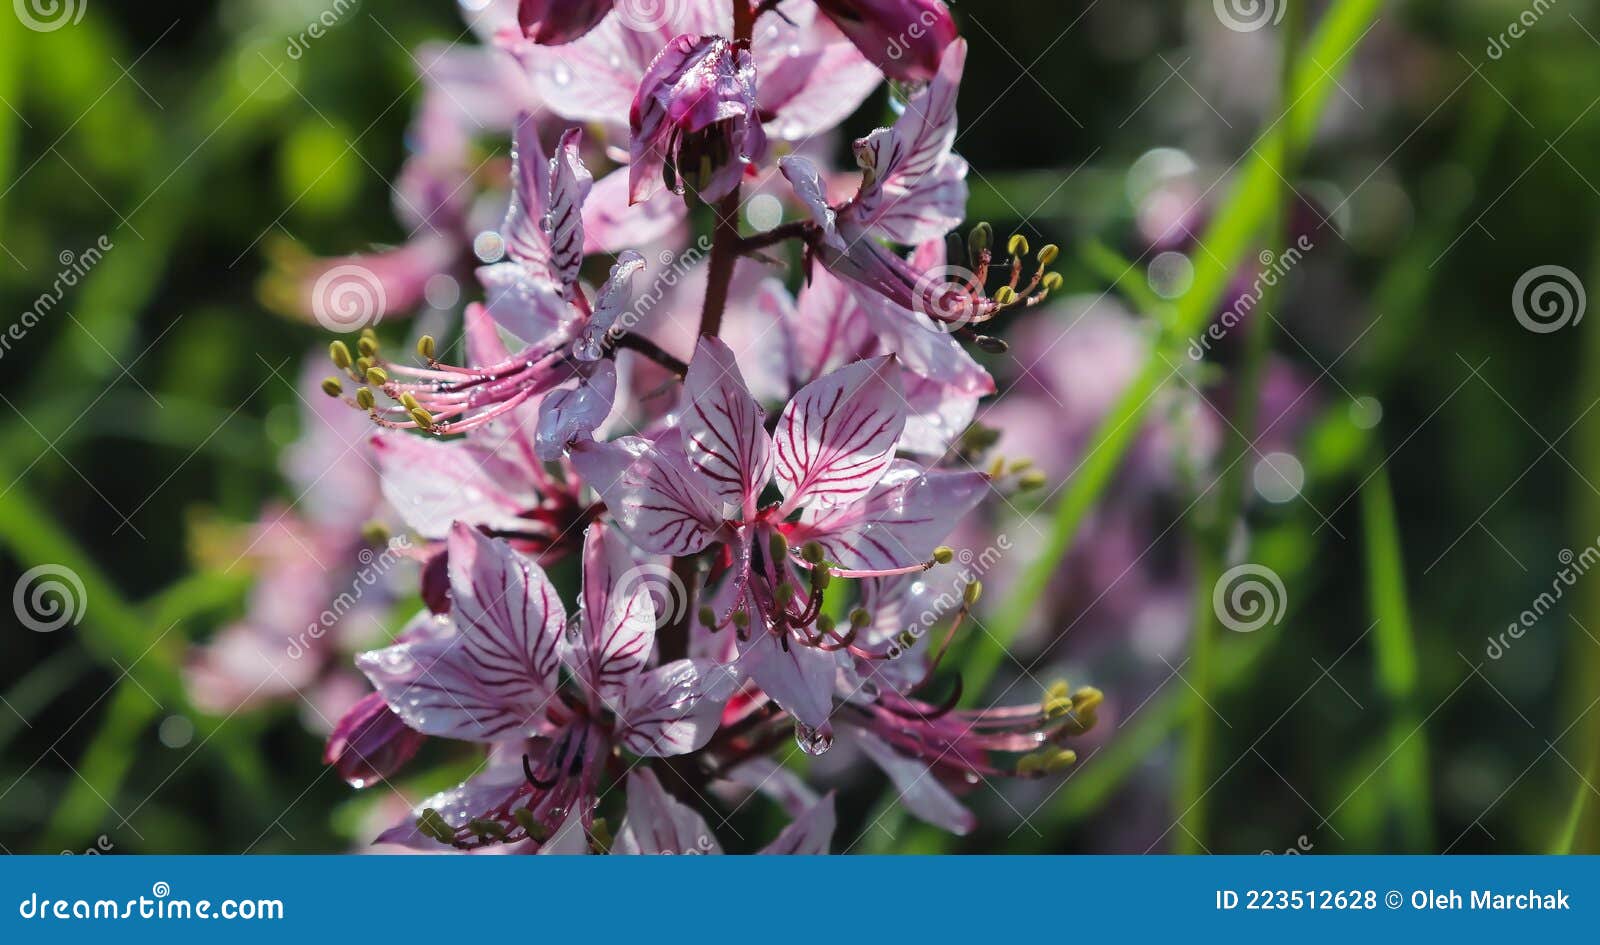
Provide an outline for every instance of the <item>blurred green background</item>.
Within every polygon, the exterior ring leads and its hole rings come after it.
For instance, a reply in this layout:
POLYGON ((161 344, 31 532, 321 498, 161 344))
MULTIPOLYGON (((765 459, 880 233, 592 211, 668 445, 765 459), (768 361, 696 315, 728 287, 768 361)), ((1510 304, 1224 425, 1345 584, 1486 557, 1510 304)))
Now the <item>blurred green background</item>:
MULTIPOLYGON (((1282 287, 1268 343, 1318 391, 1299 446, 1306 502, 1250 505, 1251 555, 1285 580, 1289 608, 1281 625, 1249 635, 1201 632, 1191 655, 1143 681, 1064 785, 1012 804, 986 803, 979 833, 956 841, 879 814, 883 784, 865 779, 846 786, 839 846, 858 850, 1334 852, 1600 850, 1592 818, 1600 712, 1600 577, 1581 577, 1499 658, 1490 645, 1600 533, 1600 317, 1530 332, 1514 317, 1513 286, 1533 267, 1561 265, 1592 286, 1600 276, 1600 4, 1497 2, 1297 3, 1283 24, 1248 33, 1224 28, 1211 2, 989 0, 953 5, 971 45, 959 149, 973 167, 971 217, 1062 244, 1071 289, 1099 293, 1115 282, 1155 322, 1174 308, 1147 288, 1128 171, 1154 148, 1182 149, 1216 218, 1282 193, 1260 133, 1319 129, 1295 156, 1297 189, 1334 217, 1312 264, 1282 287), (1296 71, 1321 86, 1318 103, 1277 124, 1283 38, 1299 34, 1296 71), (1532 23, 1496 53, 1490 43, 1533 10, 1532 23)), ((0 842, 11 852, 309 852, 347 849, 371 833, 371 805, 328 773, 295 705, 214 717, 190 706, 178 674, 188 648, 243 612, 249 573, 207 566, 206 535, 287 497, 277 455, 298 434, 300 358, 327 336, 266 309, 259 290, 274 248, 293 243, 325 256, 403 240, 389 197, 420 88, 411 49, 464 31, 454 3, 366 1, 297 58, 289 43, 326 5, 262 0, 128 4, 81 0, 82 20, 46 33, 0 12, 0 315, 10 326, 92 245, 112 248, 0 357, 0 588, 41 563, 68 566, 86 585, 82 621, 46 634, 6 621, 0 691, 0 842)), ((1178 546, 1211 540, 1213 502, 1180 498, 1166 514, 1178 546)), ((1207 611, 1215 550, 1197 553, 1195 614, 1207 611)), ((1054 481, 1036 521, 1049 534, 1058 501, 1084 487, 1054 481)), ((992 627, 1005 628, 1029 600, 997 602, 992 627)), ((1270 222, 1237 243, 1252 257, 1270 222)), ((979 641, 962 658, 988 660, 979 641)))

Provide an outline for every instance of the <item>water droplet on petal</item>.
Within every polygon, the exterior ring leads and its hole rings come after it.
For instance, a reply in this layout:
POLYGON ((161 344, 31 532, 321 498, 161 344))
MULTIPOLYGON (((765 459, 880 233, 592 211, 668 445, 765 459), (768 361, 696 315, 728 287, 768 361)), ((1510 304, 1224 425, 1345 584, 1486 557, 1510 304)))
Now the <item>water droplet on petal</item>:
POLYGON ((551 76, 554 82, 560 86, 566 86, 572 81, 572 73, 569 67, 563 62, 558 62, 552 69, 551 76))
POLYGON ((602 357, 603 349, 599 333, 587 329, 574 345, 573 351, 576 358, 582 361, 591 362, 598 361, 602 357))
POLYGON ((833 742, 833 737, 830 731, 825 728, 821 729, 814 729, 797 721, 795 729, 796 741, 801 750, 812 756, 820 756, 829 750, 833 742))

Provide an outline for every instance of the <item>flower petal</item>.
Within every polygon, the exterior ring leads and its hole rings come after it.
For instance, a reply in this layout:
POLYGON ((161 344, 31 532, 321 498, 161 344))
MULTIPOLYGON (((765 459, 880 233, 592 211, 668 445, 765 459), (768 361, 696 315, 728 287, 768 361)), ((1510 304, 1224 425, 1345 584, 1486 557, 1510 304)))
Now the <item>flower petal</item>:
POLYGON ((538 709, 556 685, 560 639, 566 620, 562 602, 541 568, 532 560, 512 549, 507 542, 492 540, 464 523, 456 524, 448 537, 449 570, 454 618, 473 674, 491 695, 505 703, 538 709))
POLYGON ((731 675, 711 661, 683 659, 672 662, 632 678, 619 702, 617 739, 623 747, 639 756, 656 757, 685 754, 702 748, 716 731, 724 704, 732 689, 731 675))
POLYGON ((513 466, 465 441, 443 442, 405 433, 382 433, 373 437, 373 451, 381 476, 381 487, 385 498, 406 523, 425 538, 443 539, 454 522, 461 521, 497 530, 516 530, 528 524, 517 514, 535 501, 531 493, 510 493, 505 484, 527 481, 513 466))
POLYGON ((850 364, 802 388, 782 413, 774 438, 776 449, 776 479, 786 498, 785 510, 808 505, 823 507, 848 503, 866 495, 888 467, 905 422, 905 403, 901 389, 900 367, 892 355, 850 364))
POLYGON ((506 751, 493 751, 487 768, 451 789, 428 796, 402 821, 381 834, 375 842, 398 844, 419 850, 438 852, 453 849, 419 831, 416 821, 424 809, 433 808, 451 827, 460 828, 473 819, 514 799, 526 787, 518 753, 506 751))
POLYGON ((825 242, 842 252, 847 247, 837 231, 837 214, 827 201, 826 187, 820 171, 810 159, 800 155, 788 155, 779 160, 780 171, 789 182, 796 196, 806 207, 816 225, 821 229, 825 242))
POLYGON ((722 521, 709 484, 690 466, 673 432, 654 442, 638 437, 624 437, 605 445, 588 441, 575 444, 571 457, 583 479, 601 495, 613 520, 638 546, 651 553, 682 556, 701 552, 712 540, 722 521))
POLYGON ((775 634, 757 629, 753 639, 744 648, 740 661, 760 688, 799 722, 813 729, 826 732, 833 707, 833 697, 838 659, 836 654, 790 641, 784 646, 775 634))
POLYGON ((451 638, 400 644, 358 655, 355 664, 367 675, 392 711, 410 727, 426 735, 470 741, 489 742, 543 733, 543 717, 535 712, 537 706, 509 703, 487 689, 470 661, 460 637, 451 638))
POLYGON ((732 351, 720 340, 708 336, 702 337, 685 377, 680 417, 684 446, 690 462, 710 483, 715 499, 740 507, 747 521, 754 513, 756 500, 772 476, 773 463, 771 438, 764 428, 764 413, 749 392, 732 351))
POLYGON ((583 206, 585 254, 614 254, 628 248, 647 245, 667 238, 682 225, 687 214, 688 204, 673 194, 664 193, 640 204, 629 206, 629 168, 621 167, 596 182, 583 206))
POLYGON ((552 275, 569 296, 575 289, 584 253, 585 240, 582 208, 593 184, 593 177, 580 158, 581 130, 573 127, 564 132, 551 163, 548 201, 542 224, 548 240, 552 275))
POLYGON ((914 815, 928 823, 959 835, 968 834, 976 824, 975 818, 937 779, 925 763, 899 755, 879 737, 863 729, 851 728, 856 743, 891 779, 899 793, 899 800, 914 815))
POLYGON ((847 571, 881 571, 912 566, 929 560, 936 546, 945 539, 960 521, 988 492, 988 475, 974 471, 923 470, 904 462, 896 464, 863 500, 843 506, 807 509, 790 539, 797 543, 815 540, 823 546, 829 560, 847 571))
POLYGON ((587 530, 583 554, 583 627, 569 660, 575 674, 601 700, 608 704, 615 702, 648 662, 654 648, 657 614, 649 580, 654 568, 671 573, 664 565, 634 565, 616 537, 609 537, 605 525, 595 524, 587 530))
POLYGON ((605 360, 600 362, 592 375, 581 380, 575 388, 562 388, 548 394, 541 403, 535 445, 538 457, 548 462, 558 461, 574 442, 593 438, 594 430, 606 421, 612 411, 617 385, 617 373, 614 361, 605 360))
POLYGON ((830 792, 781 831, 776 839, 758 852, 762 854, 787 855, 825 855, 829 853, 836 824, 834 793, 830 792))
POLYGON ((905 111, 891 128, 879 129, 854 143, 858 162, 867 173, 861 190, 846 211, 852 221, 873 234, 911 245, 945 233, 963 219, 966 199, 966 163, 950 153, 956 134, 956 101, 966 56, 966 41, 957 39, 945 48, 936 77, 907 103, 905 111))
POLYGON ((722 852, 717 840, 700 814, 668 795, 653 772, 644 767, 629 773, 627 791, 627 815, 613 845, 613 852, 620 854, 645 855, 667 855, 714 854, 722 852))

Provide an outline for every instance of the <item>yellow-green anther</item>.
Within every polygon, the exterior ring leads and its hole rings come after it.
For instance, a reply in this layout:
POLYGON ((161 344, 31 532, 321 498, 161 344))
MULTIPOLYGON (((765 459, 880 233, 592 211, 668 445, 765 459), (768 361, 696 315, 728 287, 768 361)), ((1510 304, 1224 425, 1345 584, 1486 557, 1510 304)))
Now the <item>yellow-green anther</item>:
POLYGON ((608 852, 612 844, 613 840, 607 820, 603 818, 596 818, 589 831, 591 840, 596 848, 602 853, 608 852))
POLYGON ((418 426, 424 429, 431 429, 434 424, 434 418, 426 409, 419 407, 409 411, 411 417, 418 426))
POLYGON ((1029 242, 1022 233, 1012 234, 1008 242, 1008 253, 1013 256, 1019 256, 1026 255, 1029 251, 1029 242))
POLYGON ((1016 775, 1020 777, 1027 777, 1037 774, 1039 770, 1039 763, 1040 759, 1034 754, 1027 754, 1018 759, 1015 771, 1016 775))
POLYGON ((827 614, 822 614, 817 617, 816 625, 819 631, 823 633, 832 633, 836 626, 836 622, 834 618, 827 614))
POLYGON ((1044 762, 1044 767, 1047 772, 1055 772, 1063 769, 1075 763, 1077 759, 1076 753, 1069 749, 1056 748, 1051 752, 1044 762))
POLYGON ((773 532, 769 540, 769 553, 774 562, 780 562, 788 556, 789 545, 785 536, 779 532, 773 532))
POLYGON ((852 628, 859 630, 864 629, 871 623, 871 615, 864 609, 859 607, 852 610, 850 614, 850 621, 852 628))
POLYGON ((795 591, 793 586, 787 583, 782 583, 777 586, 774 591, 774 597, 779 604, 785 606, 793 600, 795 591))
POLYGON ((749 625, 749 613, 743 610, 737 610, 732 613, 731 619, 736 628, 743 629, 749 625))
POLYGON ((808 541, 802 546, 801 553, 801 557, 807 562, 813 565, 818 565, 823 561, 825 552, 820 543, 813 540, 814 541, 808 541))
POLYGON ((434 357, 436 352, 436 341, 432 335, 425 334, 418 339, 417 346, 418 354, 422 357, 431 361, 434 357))
POLYGON ((375 355, 379 349, 379 345, 376 338, 363 335, 358 341, 358 350, 364 355, 370 357, 375 355))
POLYGON ((1072 700, 1076 709, 1081 712, 1091 711, 1098 707, 1103 700, 1103 691, 1091 686, 1086 686, 1081 688, 1072 695, 1072 700))
POLYGON ((710 606, 702 605, 698 610, 697 617, 701 625, 708 628, 713 628, 716 623, 715 613, 710 606))
POLYGON ((832 577, 832 572, 827 566, 819 566, 814 569, 811 574, 811 582, 813 587, 819 591, 825 590, 829 587, 832 577))
POLYGON ((496 821, 484 819, 472 819, 468 825, 469 829, 478 836, 498 839, 506 835, 505 827, 496 821))
POLYGON ((343 340, 335 340, 329 344, 330 357, 335 365, 342 370, 348 368, 352 362, 351 352, 343 340))
POLYGON ((530 810, 525 807, 515 809, 512 813, 512 818, 532 837, 536 829, 541 827, 530 810))
POLYGON ((934 549, 932 556, 934 561, 939 564, 948 564, 953 560, 955 553, 951 547, 947 546, 939 546, 934 549))
POLYGON ((421 405, 410 392, 404 392, 400 399, 401 404, 409 411, 419 408, 421 405))
POLYGON ((968 247, 969 255, 975 260, 992 245, 993 234, 992 227, 986 222, 980 222, 968 233, 968 247))
POLYGON ((1054 262, 1059 255, 1059 247, 1055 244, 1048 244, 1041 248, 1038 254, 1038 262, 1043 266, 1047 266, 1054 262))
POLYGON ((973 581, 965 586, 963 593, 963 598, 965 605, 969 607, 975 604, 982 594, 983 586, 981 581, 973 581))
POLYGON ((1023 490, 1034 490, 1043 487, 1047 481, 1046 477, 1042 472, 1036 471, 1032 471, 1021 475, 1018 479, 1018 487, 1023 490))
POLYGON ((362 537, 367 544, 375 546, 385 544, 390 536, 389 530, 383 523, 376 521, 369 521, 362 526, 362 537))
POLYGON ((358 405, 364 410, 372 410, 375 405, 375 399, 371 390, 366 387, 360 387, 356 392, 356 400, 358 405))
POLYGON ((388 375, 382 368, 376 367, 371 367, 366 371, 365 376, 368 384, 381 387, 388 382, 388 375))
POLYGON ((998 305, 1004 306, 1012 304, 1016 298, 1016 292, 1008 285, 1004 285, 995 291, 994 300, 998 305))
POLYGON ((371 357, 362 356, 355 361, 355 368, 357 375, 364 378, 366 374, 374 365, 374 361, 371 357))
POLYGON ((324 393, 331 397, 339 397, 342 393, 342 385, 338 378, 329 376, 321 382, 321 388, 324 393))
POLYGON ((1043 277, 1041 283, 1044 289, 1050 292, 1055 292, 1060 290, 1063 284, 1063 278, 1060 273, 1050 272, 1043 277))

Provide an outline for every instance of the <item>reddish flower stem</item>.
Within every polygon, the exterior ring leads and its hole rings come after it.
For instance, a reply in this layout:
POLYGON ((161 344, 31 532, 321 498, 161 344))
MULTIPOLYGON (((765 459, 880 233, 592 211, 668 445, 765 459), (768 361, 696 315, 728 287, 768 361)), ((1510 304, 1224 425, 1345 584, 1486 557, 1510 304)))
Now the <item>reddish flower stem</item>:
MULTIPOLYGON (((714 337, 719 334, 735 263, 742 249, 738 223, 742 186, 737 186, 714 207, 715 219, 712 248, 708 267, 707 286, 701 315, 700 334, 714 337)), ((748 48, 753 34, 756 12, 748 0, 733 0, 734 44, 748 48)))

